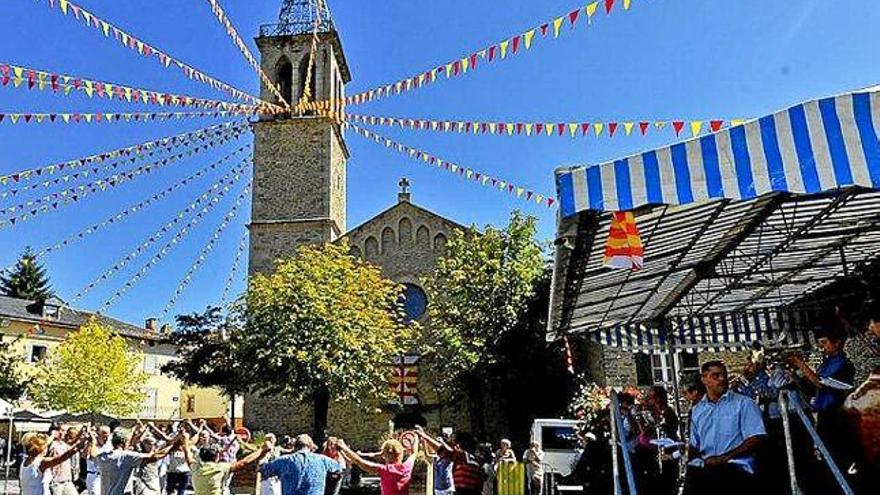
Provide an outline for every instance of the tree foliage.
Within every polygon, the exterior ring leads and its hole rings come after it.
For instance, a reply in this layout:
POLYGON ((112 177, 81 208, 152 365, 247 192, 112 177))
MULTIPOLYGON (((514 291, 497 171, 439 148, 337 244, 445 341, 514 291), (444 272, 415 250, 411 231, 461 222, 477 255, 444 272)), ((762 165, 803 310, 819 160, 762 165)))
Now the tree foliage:
POLYGON ((223 315, 219 307, 209 307, 203 314, 177 315, 177 329, 170 337, 170 341, 177 349, 177 360, 170 362, 162 367, 162 372, 173 376, 188 385, 219 388, 228 396, 233 397, 246 391, 251 368, 246 357, 241 358, 241 334, 240 325, 223 315))
POLYGON ((382 277, 380 269, 350 255, 347 245, 328 244, 323 246, 301 246, 293 257, 279 261, 271 274, 251 277, 242 308, 245 327, 242 338, 242 351, 257 368, 254 383, 259 390, 301 399, 310 397, 315 400, 315 432, 320 435, 326 420, 326 403, 329 399, 361 401, 365 399, 375 400, 388 397, 389 366, 392 360, 410 349, 418 333, 418 326, 405 324, 401 305, 402 287, 382 277))
POLYGON ((23 359, 20 353, 15 350, 17 341, 7 342, 0 341, 0 398, 12 402, 18 400, 24 393, 26 389, 24 378, 21 373, 21 366, 23 359))
POLYGON ((80 329, 72 333, 37 366, 34 378, 29 385, 29 395, 39 407, 47 409, 62 409, 74 414, 85 413, 103 413, 120 416, 130 415, 138 411, 145 396, 142 388, 148 377, 142 370, 142 354, 130 349, 125 339, 115 334, 111 328, 91 319, 80 329))
POLYGON ((17 263, 8 274, 0 274, 0 291, 4 296, 36 301, 43 301, 53 296, 54 294, 43 266, 38 262, 34 253, 28 247, 17 263))
POLYGON ((514 211, 506 228, 502 230, 489 226, 481 234, 473 228, 466 232, 457 232, 447 244, 447 254, 439 259, 433 276, 424 281, 432 304, 429 309, 430 323, 424 337, 430 360, 437 368, 441 386, 448 387, 458 383, 468 375, 479 374, 498 361, 499 342, 516 326, 534 290, 534 283, 544 269, 542 251, 535 239, 536 219, 514 211))

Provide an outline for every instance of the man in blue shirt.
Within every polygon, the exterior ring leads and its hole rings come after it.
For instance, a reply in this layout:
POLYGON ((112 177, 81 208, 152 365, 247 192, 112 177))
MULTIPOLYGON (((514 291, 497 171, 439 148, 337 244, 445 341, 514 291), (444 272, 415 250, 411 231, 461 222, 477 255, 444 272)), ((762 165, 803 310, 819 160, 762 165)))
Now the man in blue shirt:
POLYGON ((753 489, 755 468, 754 455, 766 434, 760 410, 753 400, 729 390, 727 367, 720 361, 710 361, 701 366, 701 380, 706 389, 706 395, 693 407, 690 431, 690 469, 688 493, 697 494, 711 493, 715 495, 733 494, 742 495, 753 489))
POLYGON ((337 473, 341 471, 341 467, 339 463, 325 456, 313 453, 315 445, 310 436, 302 433, 296 437, 294 444, 295 453, 280 457, 261 466, 260 471, 264 478, 276 476, 281 480, 282 495, 324 495, 326 479, 328 473, 337 473))

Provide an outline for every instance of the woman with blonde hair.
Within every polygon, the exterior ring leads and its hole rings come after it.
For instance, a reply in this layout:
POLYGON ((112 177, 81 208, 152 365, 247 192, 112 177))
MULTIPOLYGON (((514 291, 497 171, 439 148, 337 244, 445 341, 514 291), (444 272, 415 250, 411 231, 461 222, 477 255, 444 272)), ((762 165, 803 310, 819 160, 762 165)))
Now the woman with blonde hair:
POLYGON ((72 457, 89 442, 89 435, 82 435, 78 443, 59 456, 51 457, 46 456, 49 439, 45 434, 32 432, 24 435, 21 442, 26 454, 19 473, 20 495, 44 495, 49 493, 48 486, 51 479, 50 469, 63 463, 72 457))
POLYGON ((409 486, 416 455, 418 444, 413 446, 411 455, 404 461, 403 459, 405 450, 402 444, 397 440, 386 440, 381 446, 381 455, 385 465, 366 460, 347 446, 341 438, 338 442, 338 446, 342 453, 349 461, 365 471, 370 473, 379 474, 381 495, 409 495, 409 486))

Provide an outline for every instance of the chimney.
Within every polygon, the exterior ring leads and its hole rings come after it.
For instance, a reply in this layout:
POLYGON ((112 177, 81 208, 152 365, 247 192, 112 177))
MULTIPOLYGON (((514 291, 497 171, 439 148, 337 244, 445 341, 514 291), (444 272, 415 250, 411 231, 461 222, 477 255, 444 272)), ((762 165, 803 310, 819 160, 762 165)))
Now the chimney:
POLYGON ((158 328, 158 319, 156 318, 150 317, 152 318, 147 318, 145 322, 145 329, 149 332, 156 332, 158 328))
POLYGON ((400 179, 398 184, 400 188, 398 195, 398 203, 408 203, 411 201, 410 184, 409 180, 405 177, 400 179))

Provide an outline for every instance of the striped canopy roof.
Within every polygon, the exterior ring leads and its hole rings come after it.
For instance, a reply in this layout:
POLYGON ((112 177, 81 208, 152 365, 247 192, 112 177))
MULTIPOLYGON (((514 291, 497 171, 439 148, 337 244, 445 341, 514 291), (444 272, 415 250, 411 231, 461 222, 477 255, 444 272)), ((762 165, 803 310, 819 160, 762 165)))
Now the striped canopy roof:
POLYGON ((548 339, 567 333, 581 333, 605 345, 643 351, 659 351, 671 346, 694 350, 749 346, 751 342, 782 337, 787 344, 806 342, 818 315, 806 319, 803 312, 820 311, 829 303, 813 296, 838 281, 880 268, 880 104, 880 88, 805 103, 745 124, 657 150, 592 167, 576 167, 557 171, 561 217, 558 228, 548 339), (638 271, 607 268, 602 260, 612 211, 634 209, 644 245, 644 266, 638 271))
POLYGON ((557 188, 562 217, 567 217, 584 210, 625 211, 652 204, 680 205, 718 198, 751 199, 771 192, 814 193, 852 186, 880 188, 880 87, 808 102, 747 123, 670 146, 595 166, 581 166, 557 170, 557 188))

